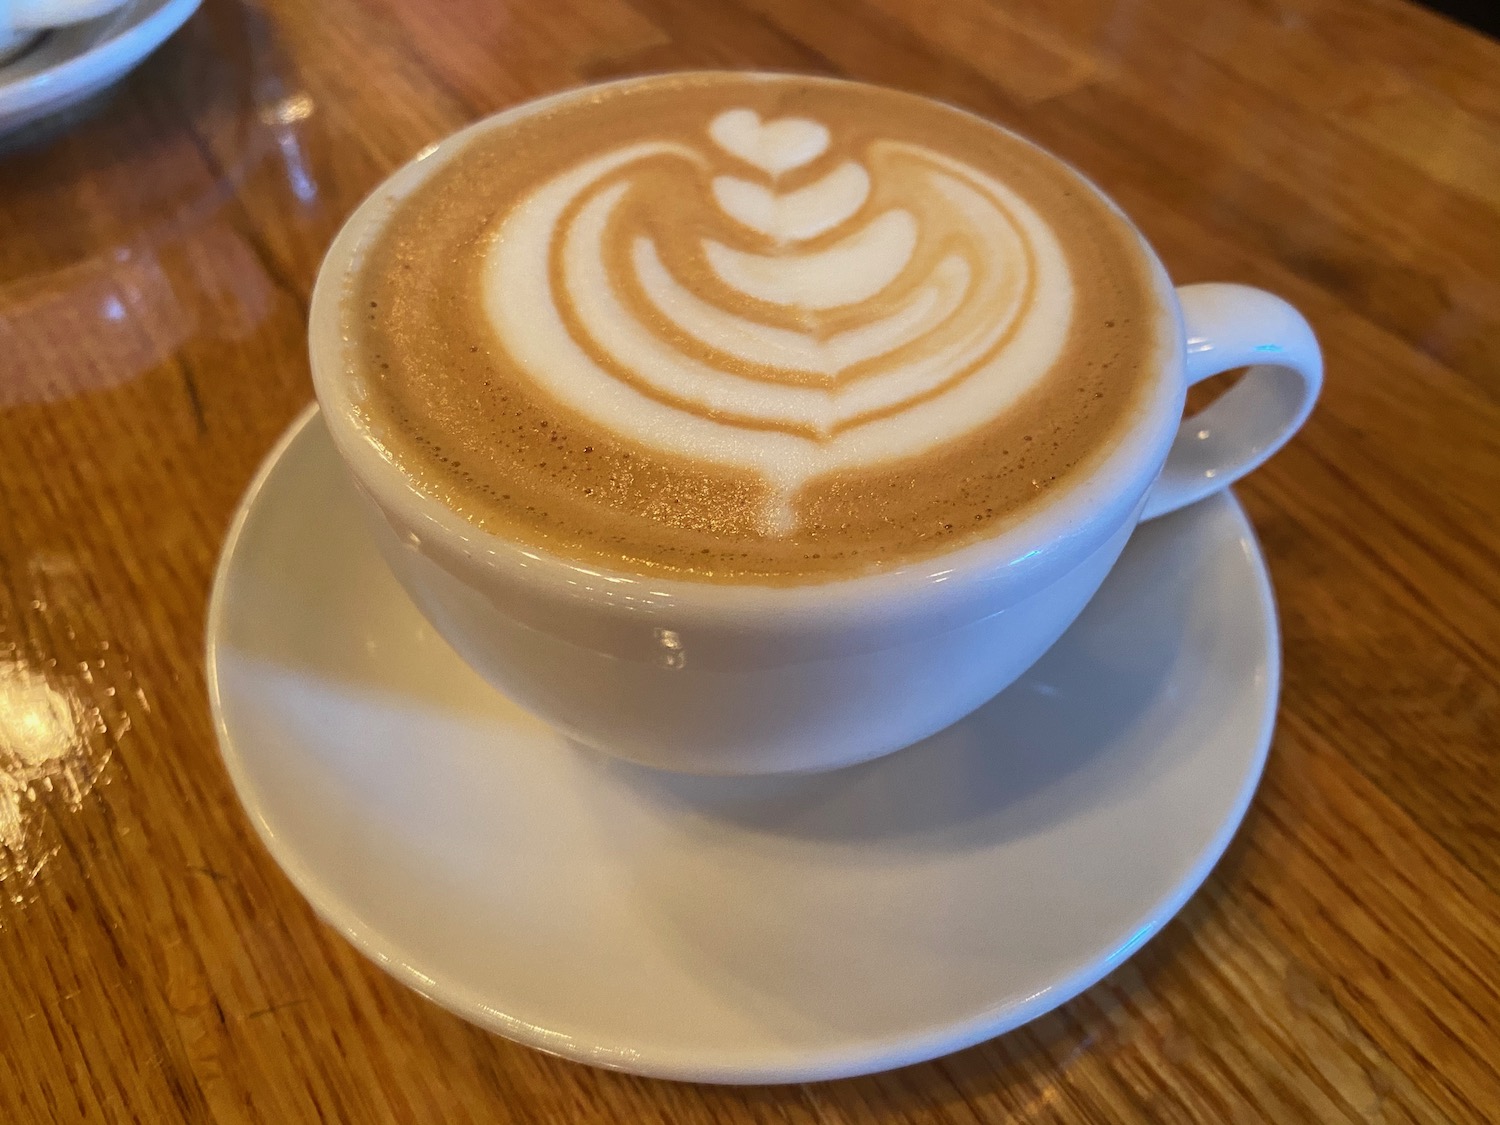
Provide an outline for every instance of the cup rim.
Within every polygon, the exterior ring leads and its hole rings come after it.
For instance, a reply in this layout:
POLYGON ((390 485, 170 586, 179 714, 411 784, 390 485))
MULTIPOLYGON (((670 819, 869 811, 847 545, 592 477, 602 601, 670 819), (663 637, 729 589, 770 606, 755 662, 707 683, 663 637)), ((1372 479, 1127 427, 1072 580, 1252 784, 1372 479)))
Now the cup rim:
POLYGON ((1016 600, 1077 564, 1138 513, 1176 435, 1185 399, 1182 314, 1174 289, 1154 249, 1115 202, 1073 166, 1036 143, 969 110, 917 94, 1007 134, 1067 168, 1134 234, 1147 260, 1168 325, 1161 360, 1164 368, 1139 409, 1139 418, 1096 463, 1063 484, 1051 500, 981 539, 884 569, 790 581, 724 581, 599 567, 480 527, 424 491, 358 417, 357 377, 347 370, 340 301, 365 249, 398 203, 483 133, 576 97, 619 86, 700 75, 746 74, 841 85, 872 86, 853 80, 788 72, 700 70, 647 74, 575 86, 514 105, 480 119, 426 147, 378 184, 347 218, 322 259, 309 305, 309 352, 313 384, 331 437, 358 485, 389 518, 397 517, 425 554, 458 559, 513 584, 624 615, 649 617, 687 609, 715 620, 753 625, 767 612, 793 612, 809 624, 855 616, 889 616, 897 610, 954 601, 984 590, 989 602, 1016 600))

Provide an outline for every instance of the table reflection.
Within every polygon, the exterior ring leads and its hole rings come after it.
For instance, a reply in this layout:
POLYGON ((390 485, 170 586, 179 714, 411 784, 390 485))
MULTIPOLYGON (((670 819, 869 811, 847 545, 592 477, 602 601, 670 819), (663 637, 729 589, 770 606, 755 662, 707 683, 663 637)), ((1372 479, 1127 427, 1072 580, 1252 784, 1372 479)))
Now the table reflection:
POLYGON ((256 198, 284 209, 277 222, 289 226, 319 218, 319 174, 311 152, 318 134, 316 104, 300 85, 264 16, 236 2, 208 3, 180 32, 91 111, 88 119, 51 122, 8 141, 0 160, 6 185, 0 197, 12 222, 30 233, 0 248, 0 408, 57 400, 126 383, 163 365, 192 340, 239 342, 252 334, 270 309, 278 282, 271 256, 255 243, 238 200, 252 182, 256 198))
POLYGON ((131 724, 153 708, 129 661, 150 631, 137 604, 100 602, 99 577, 142 565, 200 534, 193 513, 156 490, 151 511, 117 528, 106 511, 118 491, 140 488, 141 473, 171 454, 171 434, 202 447, 181 469, 202 479, 216 460, 204 412, 230 371, 218 361, 230 349, 262 348, 301 332, 301 298, 285 246, 266 246, 262 229, 296 235, 308 246, 324 246, 341 215, 323 199, 319 110, 262 13, 235 0, 209 0, 184 28, 115 88, 87 105, 0 141, 0 210, 15 236, 0 240, 0 410, 25 441, 7 454, 18 483, 32 473, 40 490, 8 493, 11 511, 0 523, 0 577, 11 597, 0 605, 0 931, 10 923, 5 911, 34 899, 65 838, 60 819, 95 806, 131 724), (106 423, 91 445, 91 462, 70 463, 47 409, 62 401, 76 402, 106 423), (96 550, 78 530, 108 526, 96 550), (161 423, 139 434, 141 416, 161 423))

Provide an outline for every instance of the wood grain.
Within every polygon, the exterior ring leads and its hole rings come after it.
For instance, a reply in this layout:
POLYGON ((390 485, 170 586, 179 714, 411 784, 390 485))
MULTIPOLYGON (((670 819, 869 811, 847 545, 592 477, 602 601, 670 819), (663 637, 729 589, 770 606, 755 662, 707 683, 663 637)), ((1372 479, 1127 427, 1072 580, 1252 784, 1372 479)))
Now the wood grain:
POLYGON ((187 27, 83 119, 0 154, 0 1122, 705 1122, 1484 1122, 1500 1119, 1500 84, 1500 45, 1399 0, 567 0, 419 4, 409 0, 209 0, 187 27), (856 1081, 767 1089, 700 1088, 603 1073, 523 1049, 473 1028, 392 982, 318 922, 254 839, 217 757, 199 664, 210 571, 233 507, 259 457, 310 394, 303 342, 307 296, 323 247, 361 195, 419 148, 476 116, 585 79, 706 64, 837 72, 946 98, 1035 137, 1092 176, 1135 217, 1180 282, 1223 277, 1272 287, 1305 309, 1324 342, 1330 372, 1324 401, 1302 437, 1240 489, 1265 543, 1284 619, 1285 687, 1279 730, 1263 786, 1237 841, 1203 890, 1161 936, 1097 987, 1019 1032, 944 1060, 856 1081))

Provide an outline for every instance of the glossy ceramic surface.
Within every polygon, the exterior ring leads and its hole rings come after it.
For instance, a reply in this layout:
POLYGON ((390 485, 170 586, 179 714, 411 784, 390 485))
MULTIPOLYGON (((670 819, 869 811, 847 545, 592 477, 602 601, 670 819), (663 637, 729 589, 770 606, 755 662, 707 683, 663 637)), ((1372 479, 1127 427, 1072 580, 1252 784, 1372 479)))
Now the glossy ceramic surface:
POLYGON ((1237 503, 1227 494, 1139 529, 1099 594, 1061 642, 1009 691, 936 737, 874 763, 808 778, 708 779, 654 772, 576 747, 493 691, 460 661, 401 592, 369 542, 341 466, 317 414, 307 413, 266 463, 236 519, 218 572, 207 628, 209 679, 223 752, 239 794, 267 847, 318 911, 380 965, 436 1002, 520 1042, 593 1064, 675 1078, 744 1083, 828 1078, 915 1062, 999 1034, 1063 1002, 1128 958, 1178 910, 1215 863, 1242 817, 1263 765, 1277 696, 1279 661, 1274 607, 1258 545, 1237 503))

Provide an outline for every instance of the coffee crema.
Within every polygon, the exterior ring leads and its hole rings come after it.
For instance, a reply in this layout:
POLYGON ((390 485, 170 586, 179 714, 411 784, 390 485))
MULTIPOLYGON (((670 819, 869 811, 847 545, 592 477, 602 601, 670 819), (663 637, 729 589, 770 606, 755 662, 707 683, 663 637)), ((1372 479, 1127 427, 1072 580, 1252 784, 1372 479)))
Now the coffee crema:
POLYGON ((976 117, 923 98, 859 84, 796 76, 694 72, 579 90, 484 128, 393 209, 361 255, 346 296, 350 372, 367 425, 416 484, 483 528, 566 558, 611 569, 740 582, 815 581, 899 565, 974 541, 1021 517, 1099 461, 1134 421, 1174 342, 1147 251, 1109 203, 1056 158, 976 117))

